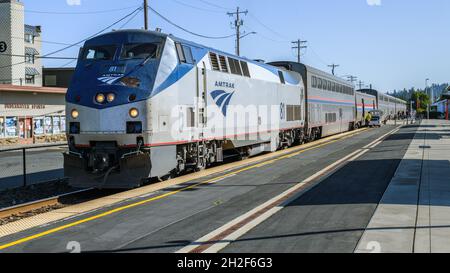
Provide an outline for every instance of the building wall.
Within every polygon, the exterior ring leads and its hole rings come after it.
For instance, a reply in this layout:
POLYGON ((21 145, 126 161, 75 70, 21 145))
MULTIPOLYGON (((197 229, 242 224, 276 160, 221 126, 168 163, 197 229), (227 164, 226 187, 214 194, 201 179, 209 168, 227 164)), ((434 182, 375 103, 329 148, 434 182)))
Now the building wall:
POLYGON ((24 57, 25 53, 24 38, 25 33, 24 26, 24 4, 12 0, 11 3, 12 8, 11 13, 11 35, 12 55, 17 55, 12 57, 12 62, 13 66, 11 67, 13 80, 12 84, 16 85, 20 85, 22 79, 23 84, 25 81, 25 70, 24 57))
POLYGON ((42 63, 40 58, 35 58, 35 63, 33 64, 24 63, 25 59, 25 47, 35 48, 42 56, 42 44, 41 35, 36 36, 34 44, 26 43, 24 38, 25 36, 25 27, 24 4, 15 0, 0 0, 0 42, 3 41, 7 44, 7 51, 1 54, 5 54, 2 56, 0 55, 0 67, 5 67, 0 69, 0 83, 17 85, 42 86, 42 63), (40 74, 35 76, 35 84, 27 84, 25 78, 25 67, 35 68, 40 74))
MULTIPOLYGON (((4 55, 0 55, 0 67, 7 66, 11 65, 12 59, 10 56, 4 56, 12 54, 11 31, 11 4, 9 0, 8 1, 0 0, 0 26, 2 26, 0 29, 0 42, 6 43, 7 47, 7 51, 0 54, 6 54, 4 55)), ((0 68, 0 83, 10 83, 12 78, 12 70, 8 67, 6 68, 0 68)))
MULTIPOLYGON (((34 68, 41 74, 35 76, 35 84, 25 84, 23 85, 32 86, 43 86, 43 82, 42 63, 42 59, 40 58, 35 58, 34 63, 35 64, 30 64, 28 63, 24 66, 34 68)), ((34 40, 34 44, 24 42, 24 47, 34 48, 38 53, 39 51, 39 56, 43 56, 42 49, 42 36, 40 36, 42 35, 36 36, 34 40)))
POLYGON ((0 146, 8 144, 16 144, 23 143, 28 144, 40 139, 44 141, 58 141, 65 140, 62 138, 54 138, 55 135, 64 135, 65 131, 65 94, 59 94, 27 92, 0 91, 0 146), (8 142, 4 139, 17 139, 12 142, 8 142), (27 125, 27 121, 30 127, 24 130, 22 128, 27 125), (48 136, 51 136, 49 140, 48 136))
POLYGON ((43 76, 44 80, 43 82, 43 86, 47 87, 51 87, 68 88, 71 82, 75 69, 73 68, 43 68, 43 76))

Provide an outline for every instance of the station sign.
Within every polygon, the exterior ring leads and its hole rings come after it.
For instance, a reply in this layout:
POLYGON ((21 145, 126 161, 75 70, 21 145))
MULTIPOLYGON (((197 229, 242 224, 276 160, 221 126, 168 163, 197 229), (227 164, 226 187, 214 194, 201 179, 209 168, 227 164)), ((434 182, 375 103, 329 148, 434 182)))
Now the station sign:
POLYGON ((6 109, 33 109, 31 110, 39 109, 37 110, 45 109, 46 107, 45 105, 41 104, 5 104, 4 107, 6 109))

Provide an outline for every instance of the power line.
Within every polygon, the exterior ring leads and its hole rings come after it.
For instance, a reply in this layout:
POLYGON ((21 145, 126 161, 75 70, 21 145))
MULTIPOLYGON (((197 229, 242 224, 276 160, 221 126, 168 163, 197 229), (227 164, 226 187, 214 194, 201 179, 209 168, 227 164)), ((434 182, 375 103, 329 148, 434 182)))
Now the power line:
POLYGON ((274 34, 280 37, 280 38, 287 39, 288 39, 287 37, 274 30, 265 24, 255 16, 251 13, 249 13, 250 17, 252 17, 254 20, 255 21, 262 26, 274 34))
POLYGON ((225 10, 228 10, 229 11, 233 9, 229 8, 228 8, 215 4, 205 0, 197 0, 205 4, 218 8, 225 10))
MULTIPOLYGON (((78 58, 68 57, 49 57, 34 55, 34 58, 43 59, 52 59, 71 60, 75 59, 76 60, 78 58)), ((20 57, 27 57, 27 55, 20 55, 14 54, 0 53, 0 56, 20 57)))
POLYGON ((204 8, 195 6, 190 4, 188 4, 178 0, 171 0, 174 2, 187 7, 198 10, 203 11, 215 13, 222 13, 222 11, 209 9, 204 8))
POLYGON ((66 63, 59 67, 59 68, 63 68, 71 64, 72 64, 72 63, 77 61, 77 59, 71 61, 67 63, 66 63))
POLYGON ((108 13, 120 11, 127 10, 141 6, 139 5, 134 5, 136 6, 131 6, 122 8, 106 10, 93 11, 81 12, 71 12, 53 11, 49 11, 29 10, 25 10, 25 13, 47 14, 62 15, 80 15, 99 14, 108 13))
POLYGON ((223 36, 208 36, 196 33, 185 28, 173 22, 169 19, 164 16, 153 8, 149 6, 147 7, 162 19, 173 26, 183 31, 195 36, 208 39, 226 39, 234 36, 234 33, 233 35, 223 36))
MULTIPOLYGON (((60 49, 44 55, 41 57, 47 57, 58 53, 66 50, 82 43, 98 35, 111 28, 117 24, 123 21, 134 14, 135 13, 143 9, 143 7, 140 7, 120 19, 116 21, 112 24, 98 32, 76 43, 72 44, 60 49)), ((0 69, 11 67, 17 65, 23 64, 26 62, 24 61, 22 62, 13 64, 5 66, 0 67, 0 69)))
MULTIPOLYGON (((50 44, 63 45, 70 45, 69 43, 55 42, 53 41, 39 40, 39 42, 44 43, 50 44)), ((24 40, 24 37, 19 37, 11 36, 11 38, 16 39, 24 40)))
POLYGON ((141 9, 140 11, 136 13, 128 20, 120 27, 118 28, 121 29, 122 29, 127 25, 138 15, 143 11, 141 9))

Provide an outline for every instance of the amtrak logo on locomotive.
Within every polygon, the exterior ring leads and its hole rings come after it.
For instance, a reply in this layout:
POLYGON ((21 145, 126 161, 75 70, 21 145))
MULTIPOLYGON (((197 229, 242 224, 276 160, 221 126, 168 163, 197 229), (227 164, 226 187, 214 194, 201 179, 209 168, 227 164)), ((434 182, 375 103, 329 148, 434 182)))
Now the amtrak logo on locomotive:
POLYGON ((215 87, 228 88, 233 89, 235 88, 235 84, 233 83, 220 81, 216 81, 215 83, 215 87))
POLYGON ((234 92, 230 93, 228 93, 222 90, 216 90, 211 92, 211 95, 219 109, 221 109, 222 113, 226 118, 227 115, 228 107, 232 98, 234 94, 234 92))

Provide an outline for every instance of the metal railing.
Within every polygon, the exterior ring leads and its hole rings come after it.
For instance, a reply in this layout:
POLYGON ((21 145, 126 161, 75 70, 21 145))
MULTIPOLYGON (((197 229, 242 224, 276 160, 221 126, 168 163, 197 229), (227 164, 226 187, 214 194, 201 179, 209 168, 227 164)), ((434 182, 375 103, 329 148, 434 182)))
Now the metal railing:
POLYGON ((63 162, 63 152, 68 149, 66 144, 57 143, 59 144, 54 144, 34 146, 27 146, 16 148, 8 148, 0 149, 0 191, 15 188, 26 187, 33 184, 36 184, 64 179, 63 162))

